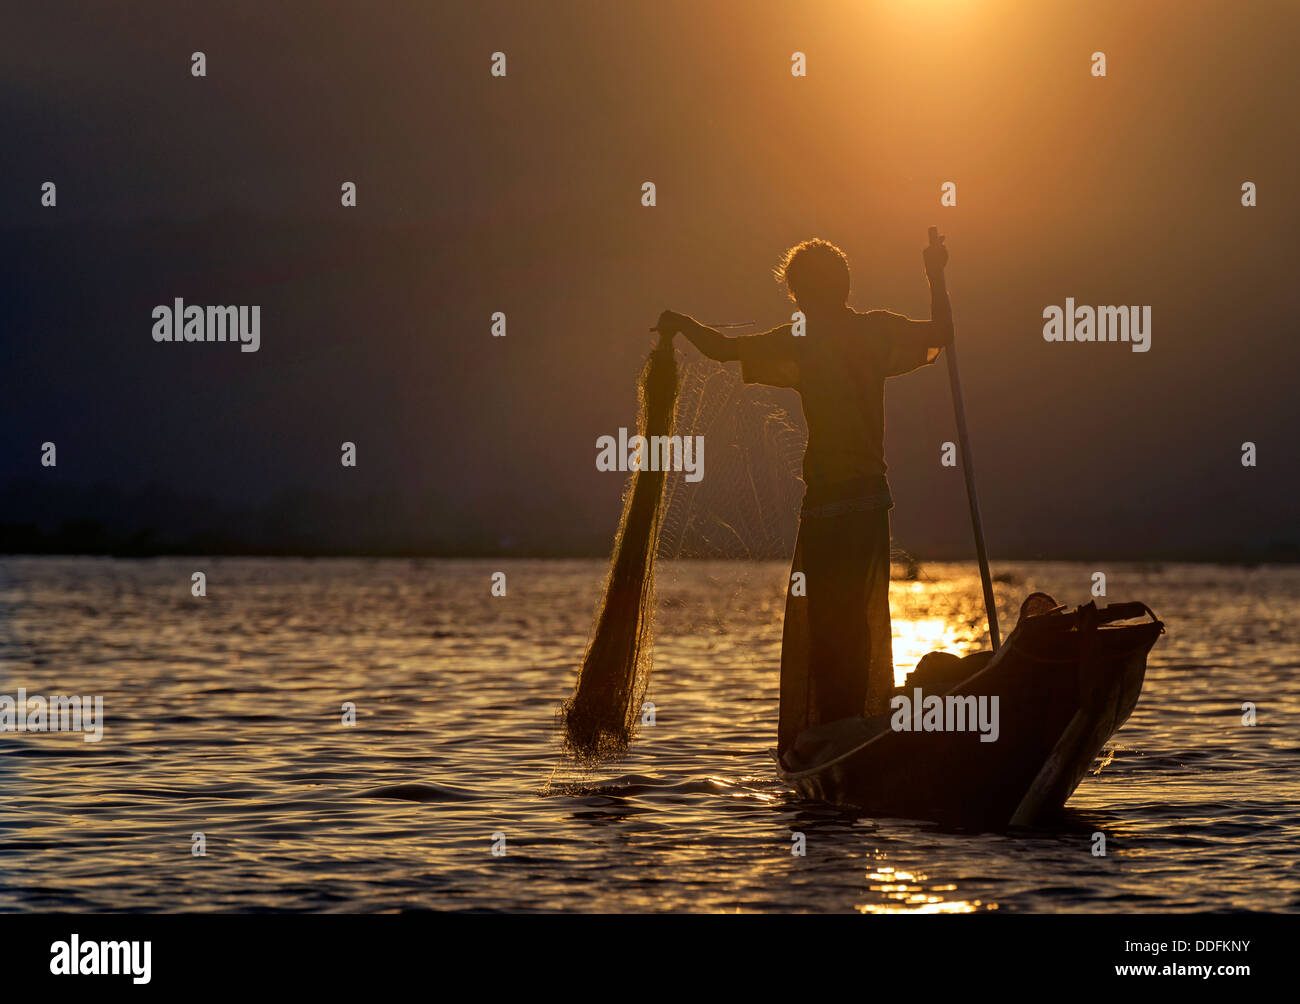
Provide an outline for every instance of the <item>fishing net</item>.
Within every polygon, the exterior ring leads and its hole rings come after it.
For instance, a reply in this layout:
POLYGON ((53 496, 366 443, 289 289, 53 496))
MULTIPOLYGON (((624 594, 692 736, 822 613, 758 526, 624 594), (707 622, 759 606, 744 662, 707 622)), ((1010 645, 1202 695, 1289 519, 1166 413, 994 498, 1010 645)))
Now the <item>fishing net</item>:
MULTIPOLYGON (((654 562, 657 555, 665 470, 652 470, 642 452, 625 494, 622 514, 595 627, 580 668, 574 694, 561 708, 565 749, 579 762, 594 763, 623 755, 631 739, 650 675, 654 608, 654 562)), ((646 437, 671 437, 677 388, 677 365, 670 337, 653 349, 642 370, 639 387, 639 435, 646 437)))

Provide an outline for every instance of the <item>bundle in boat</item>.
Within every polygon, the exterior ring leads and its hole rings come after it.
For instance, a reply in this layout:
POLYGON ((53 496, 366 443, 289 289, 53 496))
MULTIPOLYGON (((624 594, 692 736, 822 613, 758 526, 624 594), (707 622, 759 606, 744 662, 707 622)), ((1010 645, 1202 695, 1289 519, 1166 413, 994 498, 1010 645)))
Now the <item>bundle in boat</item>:
POLYGON ((639 386, 639 433, 643 438, 638 463, 624 496, 623 507, 603 596, 572 697, 561 708, 565 749, 580 762, 595 763, 624 755, 634 733, 651 670, 654 604, 654 563, 662 515, 665 471, 649 469, 647 444, 655 437, 671 437, 677 386, 677 371, 671 338, 661 338, 642 369, 639 386))

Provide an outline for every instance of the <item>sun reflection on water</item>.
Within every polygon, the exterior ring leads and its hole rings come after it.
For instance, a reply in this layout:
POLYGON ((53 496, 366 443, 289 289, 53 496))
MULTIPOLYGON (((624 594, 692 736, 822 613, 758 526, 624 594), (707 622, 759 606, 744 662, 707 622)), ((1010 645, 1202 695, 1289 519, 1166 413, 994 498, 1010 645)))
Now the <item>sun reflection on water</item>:
POLYGON ((996 904, 985 904, 979 900, 952 900, 936 894, 955 892, 957 887, 952 883, 926 885, 927 878, 924 874, 907 872, 884 866, 880 866, 867 874, 869 890, 882 895, 886 902, 855 905, 855 910, 865 914, 916 914, 971 913, 997 909, 996 904))
POLYGON ((933 651, 945 651, 960 656, 967 656, 985 644, 984 614, 980 595, 972 590, 969 583, 905 581, 891 583, 890 597, 895 685, 901 685, 923 656, 933 651))

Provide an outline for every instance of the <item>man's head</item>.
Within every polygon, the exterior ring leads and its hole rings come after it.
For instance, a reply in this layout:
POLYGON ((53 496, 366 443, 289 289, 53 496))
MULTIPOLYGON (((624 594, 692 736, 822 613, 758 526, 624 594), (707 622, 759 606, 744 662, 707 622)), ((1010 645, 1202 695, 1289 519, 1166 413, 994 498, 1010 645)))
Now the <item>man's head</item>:
POLYGON ((786 252, 774 270, 777 280, 785 283, 789 295, 805 313, 819 313, 844 307, 850 288, 850 275, 847 259, 843 251, 832 243, 815 237, 797 244, 786 252))

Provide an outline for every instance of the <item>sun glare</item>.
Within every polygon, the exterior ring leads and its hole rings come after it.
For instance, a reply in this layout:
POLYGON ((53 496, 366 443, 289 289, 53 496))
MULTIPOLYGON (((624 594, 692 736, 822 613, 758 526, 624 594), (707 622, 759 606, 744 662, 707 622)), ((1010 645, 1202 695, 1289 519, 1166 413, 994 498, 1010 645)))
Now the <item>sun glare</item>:
POLYGON ((913 620, 893 619, 893 635, 894 681, 896 686, 902 684, 907 675, 928 652, 945 651, 960 654, 960 640, 957 632, 951 623, 941 618, 922 618, 913 620))

